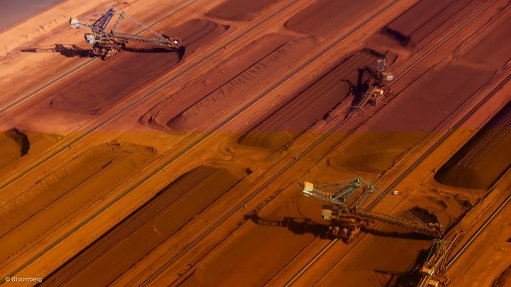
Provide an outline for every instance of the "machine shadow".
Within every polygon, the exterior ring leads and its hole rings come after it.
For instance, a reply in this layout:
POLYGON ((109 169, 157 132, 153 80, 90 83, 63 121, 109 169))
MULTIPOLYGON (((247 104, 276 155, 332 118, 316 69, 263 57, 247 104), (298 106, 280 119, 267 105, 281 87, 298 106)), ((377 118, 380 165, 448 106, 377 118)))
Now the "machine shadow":
POLYGON ((392 286, 401 287, 416 286, 419 284, 421 277, 421 269, 424 263, 427 259, 430 252, 428 248, 420 251, 412 268, 407 272, 401 274, 392 280, 392 286))
MULTIPOLYGON (((91 54, 89 49, 84 49, 75 45, 59 44, 55 44, 54 46, 42 48, 27 48, 19 50, 26 53, 58 53, 66 57, 92 58, 91 54)), ((133 53, 176 53, 176 50, 169 49, 156 47, 157 48, 143 48, 125 47, 122 51, 133 53)), ((178 49, 177 52, 179 57, 182 58, 184 53, 184 49, 178 49)))
POLYGON ((85 58, 90 57, 89 54, 89 50, 83 49, 75 45, 57 44, 56 43, 53 47, 41 48, 27 48, 19 50, 22 52, 31 53, 58 53, 66 57, 76 57, 85 58))
MULTIPOLYGON (((292 232, 299 235, 308 234, 312 234, 325 239, 330 237, 328 234, 328 225, 316 222, 309 218, 281 217, 261 217, 256 213, 248 214, 244 216, 244 220, 249 220, 258 225, 289 228, 288 229, 292 232)), ((410 232, 391 232, 378 230, 365 226, 360 229, 364 233, 376 236, 399 238, 417 240, 430 240, 434 238, 430 236, 418 233, 410 232)))
POLYGON ((318 236, 322 238, 326 238, 328 227, 328 225, 323 224, 315 222, 311 219, 307 218, 281 217, 261 217, 256 213, 252 214, 248 214, 244 216, 244 220, 250 220, 256 224, 261 225, 287 228, 292 232, 299 235, 308 234, 312 234, 318 236))
POLYGON ((374 269, 375 274, 381 276, 377 276, 376 275, 377 279, 382 278, 384 279, 379 280, 380 286, 390 287, 394 287, 396 283, 397 278, 399 278, 399 276, 402 276, 403 272, 386 271, 387 270, 374 269), (385 280, 384 278, 389 278, 389 280, 385 280))
POLYGON ((387 237, 401 238, 405 239, 420 240, 430 240, 435 238, 436 237, 429 236, 424 234, 412 232, 396 232, 384 231, 378 230, 365 226, 361 228, 362 232, 376 236, 387 237))

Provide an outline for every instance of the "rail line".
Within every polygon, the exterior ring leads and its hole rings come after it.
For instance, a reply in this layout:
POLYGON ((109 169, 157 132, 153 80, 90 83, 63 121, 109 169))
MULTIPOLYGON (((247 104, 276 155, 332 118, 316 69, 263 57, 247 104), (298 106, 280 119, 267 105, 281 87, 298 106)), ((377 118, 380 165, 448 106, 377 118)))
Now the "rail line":
MULTIPOLYGON (((188 145, 162 164, 138 181, 125 191, 120 194, 79 224, 66 233, 60 238, 50 244, 31 258, 11 272, 7 277, 14 275, 42 256, 58 244, 103 212, 108 208, 167 166, 181 156, 211 136, 217 130, 221 128, 236 118, 245 110, 258 101, 255 99, 231 116, 219 123, 213 130, 209 131, 188 145)), ((86 136, 112 119, 135 106, 143 100, 160 89, 216 53, 223 50, 223 46, 231 44, 247 33, 253 30, 297 2, 297 0, 293 0, 288 4, 238 35, 227 43, 222 44, 221 47, 215 50, 185 70, 148 93, 124 109, 115 113, 115 114, 72 142, 65 145, 51 155, 2 186, 0 186, 0 189, 4 188, 20 177, 41 164, 45 161, 86 136)), ((261 95, 259 99, 265 95, 298 72, 301 68, 294 71, 283 80, 278 83, 261 95)), ((355 28, 357 29, 362 26, 377 15, 374 15, 355 28)), ((353 30, 339 39, 339 43, 355 31, 353 30)), ((319 52, 314 58, 307 62, 308 64, 322 55, 319 52)), ((389 7, 399 0, 393 0, 385 9, 389 7)), ((2 280, 0 283, 1 286, 6 281, 2 280)), ((327 47, 330 49, 336 44, 327 47)))
MULTIPOLYGON (((289 163, 281 170, 248 196, 241 202, 206 230, 198 237, 184 247, 181 251, 168 261, 159 269, 144 281, 140 286, 146 286, 169 266, 183 256, 192 248, 204 239, 208 235, 239 210, 243 208, 244 205, 261 192, 272 182, 281 175, 295 163, 300 158, 306 155, 311 150, 317 146, 322 140, 319 140, 314 147, 310 147, 299 155, 293 162, 289 163)), ((361 28, 370 21, 382 13, 395 4, 399 0, 393 0, 386 5, 377 12, 366 19, 347 33, 337 39, 319 52, 313 57, 287 75, 256 98, 250 102, 215 128, 216 131, 240 115, 244 111, 256 103, 263 97, 268 94, 290 78, 301 71, 304 68, 320 57, 325 53, 343 41, 349 36, 361 28)), ((203 136, 204 140, 213 132, 209 131, 207 135, 203 136)), ((284 159, 279 161, 280 164, 284 159)))
MULTIPOLYGON (((444 136, 431 147, 411 166, 387 188, 380 195, 367 209, 371 209, 380 201, 400 182, 408 175, 429 155, 443 142, 444 142, 453 131, 448 131, 444 136)), ((473 235, 469 241, 455 256, 448 264, 447 268, 454 263, 457 258, 467 249, 472 241, 474 241, 476 236, 481 233, 490 222, 505 206, 511 199, 511 194, 502 205, 492 214, 491 218, 480 227, 475 235, 473 235)), ((465 121, 486 102, 511 79, 511 75, 509 75, 472 110, 459 121, 455 126, 458 127, 465 121)), ((318 260, 315 256, 312 264, 308 264, 301 269, 285 286, 289 286, 293 283, 304 273, 311 267, 314 262, 318 260)), ((328 251, 334 244, 327 246, 319 252, 320 256, 328 251)))
MULTIPOLYGON (((511 75, 509 75, 501 82, 459 121, 450 129, 422 155, 395 180, 366 208, 370 211, 379 202, 393 190, 393 188, 407 176, 426 158, 452 134, 453 130, 459 127, 468 119, 511 79, 511 75)), ((494 4, 496 0, 491 2, 481 10, 468 19, 466 22, 449 34, 440 42, 406 69, 389 84, 393 84, 401 78, 406 73, 412 70, 417 64, 425 59, 444 44, 464 27, 494 4)), ((335 245, 333 244, 329 244, 324 248, 307 264, 287 282, 285 286, 291 286, 303 274, 325 253, 335 245)), ((505 201, 507 202, 510 200, 511 196, 505 201)), ((486 222, 484 226, 488 225, 486 222)), ((336 241, 335 238, 332 242, 336 241)))
POLYGON ((317 254, 314 257, 311 261, 310 261, 296 274, 284 285, 286 287, 290 286, 303 274, 325 253, 331 248, 333 247, 338 240, 339 239, 335 238, 323 249, 317 254))
POLYGON ((479 236, 494 219, 494 218, 498 216, 503 209, 508 205, 511 200, 511 194, 508 195, 508 196, 491 215, 476 231, 462 247, 451 259, 446 266, 448 270, 464 253, 479 236))
MULTIPOLYGON (((236 117, 232 117, 227 120, 230 121, 236 117)), ((241 204, 237 206, 236 211, 241 205, 241 204)), ((144 285, 149 282, 147 281, 142 284, 143 285, 144 285)), ((152 278, 153 277, 158 274, 153 274, 152 278)), ((249 198, 245 201, 247 201, 251 198, 249 198)), ((150 280, 151 280, 151 278, 147 279, 150 280)), ((243 108, 242 111, 244 110, 243 108)), ((255 194, 254 195, 255 197, 255 194)))
POLYGON ((227 42, 218 44, 219 47, 192 64, 184 70, 138 98, 119 110, 114 112, 104 120, 96 124, 86 131, 75 138, 63 144, 44 158, 18 174, 14 176, 6 182, 0 185, 0 190, 8 186, 26 174, 57 155, 64 151, 68 148, 82 140, 92 133, 118 117, 131 110, 137 106, 149 97, 162 89, 177 79, 186 74, 194 68, 214 55, 224 49, 224 47, 230 45, 240 39, 245 35, 271 19, 294 4, 298 2, 298 0, 292 0, 292 1, 277 11, 246 29, 227 42))
MULTIPOLYGON (((8 104, 4 107, 0 108, 0 114, 5 112, 17 106, 27 100, 46 90, 61 81, 65 79, 79 71, 94 62, 100 58, 94 57, 95 58, 88 59, 67 71, 63 73, 29 93, 20 97, 20 98, 8 104)), ((137 32, 135 35, 139 35, 145 31, 159 24, 169 18, 177 14, 183 10, 189 7, 193 4, 199 0, 190 0, 186 5, 180 7, 169 14, 160 19, 137 32)), ((9 101, 8 99, 0 104, 1 107, 9 101)), ((187 0, 184 0, 182 2, 186 4, 187 0)))
MULTIPOLYGON (((165 264, 151 276, 139 286, 146 286, 165 269, 184 255, 204 238, 245 205, 250 200, 258 194, 277 178, 293 166, 298 160, 302 158, 319 145, 324 140, 328 137, 337 129, 345 123, 350 117, 342 120, 312 144, 309 146, 292 161, 286 165, 261 186, 247 197, 239 204, 231 210, 203 233, 189 244, 175 256, 165 264)), ((461 30, 494 4, 497 0, 493 0, 480 10, 469 18, 460 26, 446 36, 443 40, 433 47, 423 56, 417 60, 408 68, 399 75, 391 84, 395 83, 403 76, 410 71, 419 63, 425 59, 444 44, 461 30)), ((314 259, 312 263, 306 265, 306 269, 310 268, 318 258, 335 244, 336 240, 333 240, 334 243, 327 245, 320 253, 321 255, 314 259)), ((303 274, 307 270, 299 271, 299 274, 295 280, 303 274)), ((389 193, 390 187, 386 189, 385 194, 389 193)), ((285 160, 280 160, 277 164, 283 161, 285 160)), ((320 53, 326 52, 325 50, 320 53)), ((446 137, 441 140, 445 140, 446 137)), ((414 168, 418 165, 414 165, 414 168)))
MULTIPOLYGON (((213 132, 212 130, 205 135, 196 140, 178 153, 178 154, 167 161, 148 175, 143 178, 126 191, 121 194, 86 220, 74 228, 63 237, 49 246, 47 248, 14 271, 13 274, 15 274, 60 242, 69 236, 74 232, 101 213, 107 208, 141 184, 147 180, 159 171, 176 159, 176 158, 185 153, 210 136, 213 132)), ((378 15, 388 8, 398 0, 395 0, 386 6, 376 14, 367 19, 353 30, 336 41, 317 55, 318 56, 327 51, 339 43, 370 20, 378 15)), ((217 128, 222 127, 235 118, 242 112, 256 102, 251 102, 242 109, 218 125, 217 128)), ((309 63, 316 59, 314 58, 289 75, 275 86, 266 91, 263 95, 268 93, 286 80, 294 75, 306 65, 311 64, 309 63)), ((158 275, 158 271, 142 284, 142 286, 149 282, 158 275)), ((183 254, 193 246, 189 245, 179 254, 183 254)), ((238 205, 231 214, 238 210, 244 203, 238 205)), ((169 263, 164 266, 165 267, 177 259, 179 255, 172 259, 169 263)), ((309 148, 307 152, 302 153, 300 156, 301 158, 313 148, 309 148)), ((256 193, 252 193, 250 197, 245 201, 247 201, 256 195, 256 193)), ((211 231, 207 231, 200 236, 202 238, 211 231)), ((213 226, 217 226, 226 219, 218 222, 213 226)), ((322 139, 313 147, 317 146, 322 139)), ((337 125, 332 131, 340 125, 337 125)), ((265 187, 263 187, 258 190, 261 190, 265 187)))

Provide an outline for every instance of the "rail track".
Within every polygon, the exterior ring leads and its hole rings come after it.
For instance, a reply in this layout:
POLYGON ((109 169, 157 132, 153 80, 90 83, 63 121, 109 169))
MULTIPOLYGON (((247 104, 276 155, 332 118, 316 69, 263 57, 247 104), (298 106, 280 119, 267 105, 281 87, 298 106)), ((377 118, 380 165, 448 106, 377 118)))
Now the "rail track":
POLYGON ((179 78, 187 74, 194 68, 224 49, 225 46, 231 45, 248 33, 254 30, 274 17, 293 5, 299 1, 297 0, 292 0, 282 8, 245 29, 240 33, 236 34, 233 39, 217 44, 217 48, 203 57, 199 59, 188 67, 174 76, 142 95, 132 102, 131 102, 110 115, 106 115, 106 119, 100 121, 79 135, 62 144, 58 147, 28 168, 13 176, 4 183, 0 185, 0 190, 5 188, 19 179, 23 176, 49 160, 87 137, 91 134, 120 116, 133 109, 145 100, 165 87, 172 83, 179 78))
MULTIPOLYGON (((261 192, 275 180, 291 168, 297 161, 305 156, 327 138, 336 130, 352 117, 344 119, 330 129, 323 135, 304 150, 292 161, 287 164, 274 175, 269 178, 268 180, 220 219, 198 237, 189 244, 165 264, 161 268, 139 286, 146 286, 160 274, 166 268, 182 257, 195 246, 204 238, 239 210, 253 198, 261 192)), ((494 4, 496 0, 490 2, 482 9, 472 16, 456 29, 452 31, 440 42, 433 47, 423 56, 417 60, 400 74, 392 83, 393 84, 399 80, 403 76, 412 70, 414 67, 425 59, 444 44, 461 30, 494 4)), ((320 251, 319 256, 313 260, 314 262, 307 264, 305 269, 308 269, 323 254, 335 244, 336 240, 334 240, 332 244, 327 245, 324 250, 320 251)), ((389 187, 385 191, 385 196, 393 188, 389 187)), ((409 173, 420 163, 416 163, 408 172, 409 173)), ((374 205, 384 197, 383 196, 371 204, 374 205)), ((287 159, 281 159, 276 165, 286 160, 287 159)), ((297 278, 307 270, 303 270, 303 272, 300 272, 297 278)), ((448 136, 444 136, 441 141, 444 141, 448 136)), ((399 180, 400 181, 406 176, 401 176, 399 180)), ((426 158, 426 156, 422 156, 421 161, 426 158)), ((439 143, 432 148, 435 150, 439 143)), ((469 117, 467 115, 462 121, 469 117)), ((434 150, 430 150, 429 154, 433 151, 434 150)), ((489 95, 486 99, 490 99, 489 95)), ((478 105, 478 107, 482 105, 482 103, 478 105)), ((393 184, 395 186, 398 181, 393 184)), ((320 53, 326 52, 325 50, 320 53)))
MULTIPOLYGON (((188 72, 193 68, 222 50, 226 46, 232 44, 249 32, 255 29, 285 10, 299 1, 293 0, 277 11, 245 29, 228 42, 218 44, 219 47, 200 59, 195 63, 180 73, 147 93, 136 101, 120 111, 117 112, 92 128, 83 134, 63 145, 51 154, 21 173, 16 176, 1 186, 0 189, 7 187, 21 177, 63 151, 67 148, 81 140, 91 133, 128 110, 130 110, 145 99, 188 72)), ((75 231, 85 224, 87 222, 83 222, 71 231, 65 234, 64 237, 53 243, 14 271, 12 274, 15 274, 48 251, 57 244, 69 236, 75 231)), ((94 218, 109 207, 134 189, 143 182, 150 178, 159 171, 165 167, 161 165, 161 167, 142 179, 127 191, 115 199, 106 206, 92 216, 94 218)), ((166 163, 165 166, 167 165, 194 147, 202 141, 194 141, 183 150, 179 151, 176 156, 166 163)), ((3 280, 0 281, 0 285, 6 282, 3 280)), ((188 7, 194 3, 189 3, 188 7)), ((183 6, 181 10, 185 8, 183 6)), ((196 2, 197 0, 192 1, 196 2)))
MULTIPOLYGON (((203 141, 210 136, 214 132, 211 132, 206 135, 200 138, 195 141, 184 150, 180 151, 177 156, 174 157, 162 165, 156 170, 149 175, 145 177, 127 191, 122 194, 113 201, 108 204, 97 213, 93 217, 88 220, 89 221, 110 206, 116 201, 128 193, 142 183, 147 180, 153 175, 157 172, 162 169, 173 161, 179 156, 185 153, 203 141)), ((238 112, 221 123, 218 127, 219 128, 225 125, 234 119, 242 112, 255 103, 256 102, 251 102, 246 106, 238 112)), ((159 274, 157 272, 142 285, 143 286, 150 282, 152 278, 154 278, 159 274)), ((297 157, 297 159, 301 158, 309 152, 312 148, 311 148, 297 157)), ((239 209, 244 205, 242 203, 235 208, 234 212, 230 213, 232 215, 239 209)), ((28 263, 16 270, 13 274, 20 271, 30 263, 29 261, 28 263)), ((246 202, 252 198, 257 194, 253 193, 243 202, 246 202)), ((209 228, 208 231, 202 234, 201 238, 205 237, 206 233, 210 234, 209 228)), ((73 231, 75 231, 87 222, 83 222, 73 231)), ((334 46, 338 44, 338 42, 327 49, 321 52, 323 53, 334 46)), ((331 130, 330 134, 338 127, 343 123, 341 123, 331 130)), ((313 148, 318 145, 325 138, 320 139, 317 143, 313 148)), ((58 241, 60 242, 67 237, 72 233, 68 233, 65 237, 58 241)), ((264 93, 266 94, 273 90, 276 86, 264 93)), ((194 246, 187 246, 185 252, 194 246)), ((218 222, 214 226, 220 225, 224 220, 222 222, 218 222)), ((275 176, 270 180, 272 181, 279 176, 275 176)), ((293 72, 288 78, 289 78, 297 72, 293 72)), ((268 185, 259 189, 258 188, 259 192, 268 185)), ((173 262, 179 258, 177 256, 172 262, 173 262)), ((301 70, 304 67, 300 67, 297 71, 301 70)), ((293 161, 289 167, 295 163, 293 161)), ((47 250, 56 245, 52 244, 53 245, 49 248, 47 250)), ((397 1, 395 1, 388 5, 390 5, 397 1)), ((347 36, 343 36, 343 39, 347 37, 347 36)), ((277 84, 280 85, 283 81, 277 84)), ((350 34, 354 32, 355 31, 351 31, 350 34)), ((306 64, 308 64, 313 61, 311 61, 306 64)), ((41 254, 37 257, 39 257, 43 254, 41 254)), ((389 7, 386 6, 385 9, 389 7)), ((381 10, 378 14, 382 12, 381 10)))
MULTIPOLYGON (((216 131, 229 123, 254 104, 259 100, 286 81, 315 60, 322 56, 322 54, 334 47, 363 26, 395 4, 399 0, 392 0, 376 13, 368 17, 353 29, 339 38, 298 68, 289 73, 280 81, 265 91, 255 99, 243 107, 234 114, 225 119, 212 130, 206 133, 193 141, 169 159, 138 181, 133 185, 102 207, 89 217, 74 227, 63 236, 50 244, 41 251, 21 265, 13 270, 8 276, 13 276, 22 270, 79 229, 103 212, 115 203, 181 156, 189 151, 208 138, 216 131)), ((95 130, 104 125, 109 121, 135 106, 146 98, 188 71, 224 48, 222 47, 228 45, 241 38, 245 34, 251 31, 292 5, 298 1, 295 0, 280 9, 248 29, 242 33, 238 34, 234 39, 227 43, 223 43, 220 47, 204 57, 179 74, 148 93, 124 109, 116 113, 87 132, 71 142, 66 144, 51 155, 0 187, 0 189, 4 188, 28 172, 62 151, 67 147, 77 142, 95 130)), ((255 196, 255 192, 246 201, 255 196)), ((0 281, 0 285, 6 282, 0 281)), ((237 206, 239 209, 243 204, 237 206)), ((237 209, 231 213, 232 215, 237 209)))
MULTIPOLYGON (((423 154, 382 192, 378 196, 376 199, 367 206, 368 211, 372 209, 385 197, 425 159, 429 156, 452 134, 453 130, 457 129, 465 122, 491 98, 496 93, 506 84, 511 80, 511 75, 509 75, 503 80, 471 110, 466 114, 450 129, 423 154)), ((397 76, 391 84, 394 83, 404 76, 404 73, 407 73, 421 61, 422 61, 430 55, 437 49, 445 43, 470 22, 496 2, 497 1, 492 1, 482 10, 481 10, 470 18, 462 25, 451 33, 444 39, 436 45, 416 62, 409 66, 404 72, 397 76)), ((287 282, 285 286, 291 286, 303 274, 324 254, 335 245, 336 239, 334 239, 331 244, 329 244, 324 248, 307 264, 287 282)), ((511 194, 492 215, 489 220, 485 222, 464 246, 449 263, 447 267, 454 263, 454 262, 475 238, 505 206, 511 199, 511 194)))
MULTIPOLYGON (((448 131, 445 135, 430 148, 402 174, 385 189, 367 208, 370 210, 380 201, 386 196, 408 175, 425 159, 435 151, 437 147, 447 139, 451 135, 452 131, 448 131)), ((456 260, 469 246, 491 221, 507 205, 511 199, 511 194, 499 207, 492 215, 477 231, 454 257, 448 262, 447 268, 449 268, 456 260)), ((459 121, 455 126, 458 127, 464 122, 499 90, 503 86, 511 79, 511 75, 510 75, 503 81, 472 110, 459 121)), ((323 249, 288 282, 287 282, 285 286, 290 286, 303 274, 325 253, 335 245, 333 244, 329 244, 323 249)), ((336 241, 335 238, 332 242, 336 241)))
POLYGON ((486 228, 500 213, 511 201, 511 195, 510 193, 507 197, 490 216, 476 231, 465 243, 458 251, 448 262, 446 266, 447 270, 448 269, 454 265, 457 261, 467 250, 471 245, 479 236, 486 228))
MULTIPOLYGON (((44 91, 86 67, 99 59, 98 57, 93 57, 95 58, 88 59, 82 62, 76 66, 65 72, 34 90, 24 95, 8 104, 9 100, 7 100, 0 104, 0 114, 5 112, 13 108, 44 91)), ((139 35, 150 28, 152 28, 157 25, 180 12, 189 7, 193 4, 199 0, 183 0, 182 2, 187 4, 180 7, 153 23, 135 33, 135 35, 139 35)))
MULTIPOLYGON (((209 234, 245 205, 247 202, 258 194, 277 178, 292 167, 297 161, 302 158, 319 145, 324 140, 328 137, 337 129, 345 123, 351 117, 348 117, 337 124, 321 137, 295 157, 295 160, 289 163, 250 195, 243 201, 193 241, 144 282, 139 286, 146 286, 166 268, 183 256, 209 234)), ((392 189, 396 185, 412 171, 443 142, 448 138, 454 129, 458 127, 464 122, 477 110, 510 79, 508 78, 502 82, 489 94, 482 101, 477 104, 475 108, 466 115, 434 145, 397 179, 381 194, 370 205, 368 209, 372 208, 388 194, 392 189)), ((451 32, 438 43, 406 69, 397 77, 392 81, 391 85, 395 83, 416 66, 437 50, 466 26, 496 3, 496 0, 490 2, 476 13, 469 18, 461 25, 451 32)), ((334 240, 322 250, 299 272, 285 285, 288 286, 292 284, 304 273, 325 253, 338 241, 334 240)))
MULTIPOLYGON (((361 23, 347 33, 337 39, 303 64, 294 70, 243 107, 225 120, 205 135, 201 137, 201 141, 204 140, 217 130, 226 125, 260 100, 283 83, 298 73, 304 68, 320 57, 325 53, 343 41, 349 36, 361 28, 371 20, 385 11, 398 1, 396 0, 390 2, 376 13, 367 18, 361 23)), ((279 172, 271 177, 270 179, 249 195, 220 219, 207 229, 197 238, 187 245, 176 255, 171 259, 161 268, 147 279, 139 286, 146 286, 164 270, 168 266, 180 258, 203 239, 239 210, 254 197, 260 193, 272 182, 287 170, 294 165, 295 161, 301 158, 318 145, 323 140, 319 140, 315 146, 309 148, 301 154, 292 162, 288 164, 279 172)), ((167 164, 160 166, 162 170, 167 164)), ((286 159, 282 159, 277 164, 282 162, 286 159)))

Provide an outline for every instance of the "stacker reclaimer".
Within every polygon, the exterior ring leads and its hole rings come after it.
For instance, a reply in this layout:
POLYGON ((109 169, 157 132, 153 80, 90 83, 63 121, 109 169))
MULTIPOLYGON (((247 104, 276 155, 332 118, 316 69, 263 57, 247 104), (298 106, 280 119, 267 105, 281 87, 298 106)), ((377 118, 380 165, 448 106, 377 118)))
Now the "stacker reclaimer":
POLYGON ((177 51, 182 58, 184 51, 184 47, 180 38, 176 37, 169 37, 158 33, 134 18, 128 16, 127 12, 121 12, 118 19, 112 28, 110 32, 105 31, 116 11, 113 7, 92 24, 86 24, 82 23, 76 18, 70 18, 69 22, 72 27, 90 29, 91 33, 86 33, 84 37, 87 43, 93 45, 89 55, 100 57, 105 60, 110 58, 117 53, 125 49, 127 44, 131 41, 148 44, 173 51, 177 51), (124 19, 130 19, 140 26, 144 27, 144 31, 150 31, 155 37, 145 37, 138 35, 120 33, 117 31, 124 19))
POLYGON ((358 177, 348 182, 337 182, 322 184, 314 184, 309 182, 305 182, 303 192, 306 196, 310 196, 318 198, 328 202, 329 204, 323 206, 322 213, 322 218, 330 222, 327 236, 341 239, 347 243, 351 242, 357 235, 360 231, 361 227, 369 225, 372 222, 382 222, 404 227, 425 235, 436 237, 442 236, 442 226, 437 223, 425 223, 412 215, 413 220, 405 219, 362 209, 362 205, 369 196, 376 191, 376 186, 368 182, 360 177, 358 177), (350 199, 354 194, 358 194, 354 199, 350 199))
POLYGON ((376 71, 371 67, 366 65, 363 67, 358 69, 358 79, 356 85, 348 81, 350 88, 350 93, 354 95, 354 100, 351 107, 348 108, 348 115, 355 113, 364 113, 364 107, 368 102, 372 107, 391 95, 391 90, 388 84, 395 78, 389 67, 387 61, 385 54, 377 53, 376 71), (370 75, 368 79, 364 81, 364 75, 366 74, 370 75))

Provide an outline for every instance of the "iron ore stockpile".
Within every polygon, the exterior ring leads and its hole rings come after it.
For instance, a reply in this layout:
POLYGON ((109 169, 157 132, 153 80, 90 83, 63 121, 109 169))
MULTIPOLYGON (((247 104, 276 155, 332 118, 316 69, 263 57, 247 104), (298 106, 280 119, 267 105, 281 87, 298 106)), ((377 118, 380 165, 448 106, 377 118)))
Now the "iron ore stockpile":
POLYGON ((0 241, 0 286, 511 286, 511 37, 511 2, 507 0, 241 0, 17 1, 0 1, 0 241))

